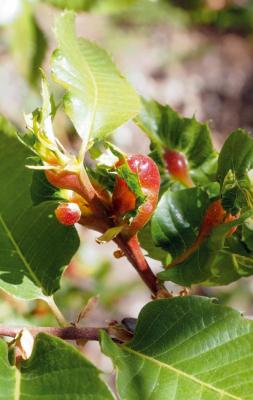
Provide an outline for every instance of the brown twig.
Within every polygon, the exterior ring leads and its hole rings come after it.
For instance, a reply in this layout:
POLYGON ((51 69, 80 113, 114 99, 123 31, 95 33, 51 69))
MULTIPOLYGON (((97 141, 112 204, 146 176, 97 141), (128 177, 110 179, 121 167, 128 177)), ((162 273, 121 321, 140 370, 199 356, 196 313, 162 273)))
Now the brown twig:
MULTIPOLYGON (((26 327, 26 328, 34 337, 40 333, 44 333, 58 337, 65 340, 74 340, 83 339, 93 341, 99 340, 99 333, 101 329, 108 332, 108 328, 104 327, 81 327, 70 326, 61 328, 55 327, 26 327)), ((0 326, 0 336, 12 337, 16 337, 16 336, 24 327, 10 327, 0 326)))

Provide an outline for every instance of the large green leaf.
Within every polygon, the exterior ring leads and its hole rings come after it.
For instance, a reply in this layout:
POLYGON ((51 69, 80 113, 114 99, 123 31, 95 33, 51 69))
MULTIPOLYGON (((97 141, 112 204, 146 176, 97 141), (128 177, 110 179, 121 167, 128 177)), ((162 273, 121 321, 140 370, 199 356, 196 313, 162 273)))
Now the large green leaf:
POLYGON ((28 80, 30 84, 35 85, 39 76, 39 67, 41 66, 46 50, 47 44, 45 36, 38 25, 34 16, 32 6, 25 0, 22 3, 22 10, 10 27, 10 41, 11 49, 16 60, 19 68, 24 77, 28 80))
POLYGON ((113 400, 113 396, 107 387, 99 378, 99 371, 87 360, 82 355, 78 350, 60 339, 43 334, 39 334, 35 341, 33 352, 31 358, 21 363, 20 369, 10 365, 7 356, 7 346, 2 340, 0 343, 0 398, 7 400, 38 400, 42 398, 50 400, 74 399, 79 400, 113 400))
POLYGON ((126 345, 120 346, 116 344, 103 332, 102 337, 102 350, 112 359, 117 370, 117 387, 121 400, 210 400, 253 400, 253 323, 244 319, 239 313, 229 308, 217 305, 207 298, 195 297, 179 297, 171 299, 153 301, 144 307, 140 314, 135 334, 133 340, 126 345))
POLYGON ((60 225, 54 216, 55 203, 47 202, 36 207, 32 206, 30 191, 32 179, 32 172, 25 167, 26 158, 29 154, 26 148, 20 144, 15 136, 6 134, 6 122, 0 119, 0 157, 1 161, 0 168, 0 182, 1 186, 0 207, 0 287, 18 297, 29 299, 50 295, 58 289, 61 275, 64 266, 68 263, 78 247, 80 241, 74 228, 60 225))
POLYGON ((54 79, 68 91, 65 97, 65 108, 77 131, 82 138, 85 144, 92 141, 96 138, 102 138, 111 133, 116 128, 135 116, 139 112, 140 106, 139 97, 127 81, 122 76, 116 68, 108 54, 102 49, 95 44, 84 39, 76 37, 74 26, 74 13, 66 10, 58 19, 56 25, 55 32, 58 45, 58 50, 54 51, 52 62, 52 71, 54 79))
MULTIPOLYGON (((154 158, 159 154, 160 161, 162 165, 162 156, 165 149, 174 149, 184 154, 187 160, 191 177, 195 183, 201 184, 206 183, 215 176, 216 168, 217 154, 213 148, 208 125, 199 123, 195 118, 184 118, 167 105, 164 106, 154 101, 148 101, 142 98, 142 108, 141 112, 136 119, 136 123, 143 129, 151 140, 153 152, 155 153, 154 158)), ((165 172, 165 166, 159 166, 163 175, 165 172)), ((169 179, 167 175, 167 180, 169 179)))
POLYGON ((19 372, 12 367, 9 363, 8 356, 8 348, 6 343, 2 340, 0 340, 0 398, 4 400, 12 400, 19 399, 19 397, 15 397, 16 393, 16 381, 18 380, 19 376, 19 372))

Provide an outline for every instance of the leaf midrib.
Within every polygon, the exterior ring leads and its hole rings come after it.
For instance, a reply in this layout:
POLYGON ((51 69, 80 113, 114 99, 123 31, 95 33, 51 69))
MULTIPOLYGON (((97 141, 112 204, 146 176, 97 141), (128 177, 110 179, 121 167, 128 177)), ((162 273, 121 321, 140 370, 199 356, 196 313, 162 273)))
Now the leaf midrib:
MULTIPOLYGON (((86 59, 86 58, 83 54, 82 48, 79 44, 80 38, 79 41, 76 36, 74 40, 77 40, 78 42, 77 43, 81 58, 82 58, 82 62, 85 64, 87 72, 91 79, 94 90, 94 98, 92 110, 92 114, 90 122, 90 126, 88 130, 88 135, 87 144, 89 141, 90 134, 93 128, 94 123, 97 110, 98 96, 98 89, 96 80, 94 76, 94 74, 89 64, 86 59)), ((64 57, 67 58, 65 54, 63 49, 61 49, 61 45, 59 43, 59 48, 60 48, 64 57)), ((78 77, 79 72, 77 67, 75 67, 76 73, 78 77)), ((69 90, 70 94, 72 91, 70 86, 69 90)))
POLYGON ((15 371, 15 381, 16 381, 15 385, 14 400, 20 400, 20 396, 21 392, 20 393, 21 385, 21 373, 20 371, 16 366, 15 371))
POLYGON ((78 46, 80 50, 80 52, 85 63, 87 65, 87 69, 89 74, 91 78, 94 89, 94 97, 93 108, 93 112, 88 133, 88 137, 87 144, 89 141, 89 139, 91 131, 92 131, 95 119, 96 111, 97 111, 98 97, 98 89, 96 80, 94 76, 94 74, 89 64, 84 56, 81 48, 78 42, 78 46))
POLYGON ((124 347, 124 351, 127 351, 143 359, 151 362, 155 364, 161 368, 169 369, 171 371, 180 376, 180 375, 200 385, 201 386, 218 393, 221 395, 225 395, 229 397, 234 400, 244 400, 240 397, 234 396, 234 395, 223 390, 215 387, 210 384, 207 383, 202 381, 194 376, 191 375, 168 364, 166 364, 147 355, 134 350, 128 347, 124 347))
POLYGON ((35 284, 36 283, 40 288, 44 288, 42 284, 34 273, 28 261, 22 252, 11 231, 8 227, 8 226, 5 222, 0 212, 0 222, 3 228, 6 233, 17 253, 23 264, 26 268, 31 276, 35 284))

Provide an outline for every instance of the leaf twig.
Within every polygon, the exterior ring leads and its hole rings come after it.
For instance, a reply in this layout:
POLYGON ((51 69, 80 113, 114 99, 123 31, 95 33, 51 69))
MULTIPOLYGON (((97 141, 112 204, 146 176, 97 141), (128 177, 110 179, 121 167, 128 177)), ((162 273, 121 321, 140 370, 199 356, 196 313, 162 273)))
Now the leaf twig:
POLYGON ((64 327, 68 326, 68 323, 60 310, 56 304, 53 297, 47 297, 46 296, 45 301, 54 315, 59 325, 59 326, 64 327))

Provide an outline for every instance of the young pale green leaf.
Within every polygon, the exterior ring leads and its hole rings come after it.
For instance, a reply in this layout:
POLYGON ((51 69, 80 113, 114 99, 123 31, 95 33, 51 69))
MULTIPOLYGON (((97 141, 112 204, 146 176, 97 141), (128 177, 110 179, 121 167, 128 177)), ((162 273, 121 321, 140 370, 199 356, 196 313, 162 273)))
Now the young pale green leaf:
POLYGON ((65 227, 59 223, 54 216, 55 203, 48 202, 33 208, 31 200, 30 191, 32 179, 32 171, 25 168, 26 158, 29 154, 26 148, 22 146, 14 135, 8 135, 4 130, 6 124, 2 125, 0 120, 0 157, 1 161, 0 170, 1 195, 0 200, 0 287, 18 297, 28 299, 38 298, 46 295, 50 295, 58 289, 63 267, 68 264, 79 245, 79 240, 75 229, 71 227, 65 227))
POLYGON ((153 301, 144 307, 140 314, 133 340, 126 345, 120 346, 116 344, 103 332, 101 337, 102 351, 111 358, 117 370, 117 387, 121 400, 162 400, 166 399, 181 400, 251 400, 253 391, 253 380, 252 376, 253 360, 253 322, 246 320, 237 312, 229 308, 214 304, 211 299, 192 296, 153 301))
POLYGON ((83 148, 91 145, 94 139, 99 139, 103 138, 109 134, 115 129, 138 114, 140 107, 139 97, 129 83, 122 76, 116 68, 108 54, 102 49, 95 44, 84 39, 76 37, 74 23, 74 12, 66 11, 58 18, 55 29, 55 33, 58 45, 58 49, 54 53, 52 59, 52 71, 55 81, 64 87, 67 92, 64 99, 65 109, 72 121, 78 133, 84 141, 83 148))
POLYGON ((22 10, 10 27, 10 41, 11 49, 16 60, 19 68, 24 77, 28 80, 31 85, 36 85, 39 75, 39 68, 41 65, 45 55, 47 44, 45 36, 38 25, 34 16, 33 13, 32 7, 27 0, 23 0, 22 3, 22 10))
POLYGON ((191 178, 197 184, 205 184, 215 177, 217 165, 217 154, 214 150, 212 143, 208 126, 199 122, 194 118, 184 118, 168 106, 164 106, 155 101, 148 101, 142 98, 142 108, 141 112, 135 120, 137 124, 147 135, 151 140, 154 159, 159 157, 161 163, 160 168, 162 175, 167 174, 167 182, 169 179, 163 159, 163 154, 166 149, 179 151, 185 155, 188 165, 191 178))
POLYGON ((155 245, 170 253, 174 258, 188 249, 187 248, 191 246, 198 236, 200 226, 210 201, 207 193, 203 190, 199 188, 192 188, 190 189, 186 189, 175 192, 168 191, 164 193, 158 204, 157 208, 151 220, 151 233, 155 245))
POLYGON ((36 400, 40 398, 59 400, 65 399, 88 400, 113 400, 113 396, 105 384, 100 380, 97 368, 93 365, 76 349, 62 340, 45 334, 39 334, 35 340, 33 352, 29 360, 21 362, 20 369, 10 365, 7 356, 7 345, 2 341, 0 341, 0 369, 1 373, 0 384, 0 397, 6 400, 26 400, 31 399, 36 400))
POLYGON ((217 176, 222 188, 223 205, 225 209, 234 213, 238 212, 240 208, 249 206, 253 204, 252 197, 252 185, 249 174, 248 176, 249 171, 253 169, 253 140, 248 133, 240 129, 238 129, 229 136, 225 142, 220 153, 218 161, 218 169, 217 176))
POLYGON ((253 254, 251 250, 246 248, 239 235, 235 234, 228 236, 232 228, 243 223, 252 215, 253 211, 250 210, 237 220, 223 224, 213 229, 210 235, 185 260, 161 273, 158 275, 161 280, 170 280, 178 284, 189 287, 193 284, 200 284, 209 286, 220 285, 226 285, 243 277, 251 276, 253 273, 253 254))

